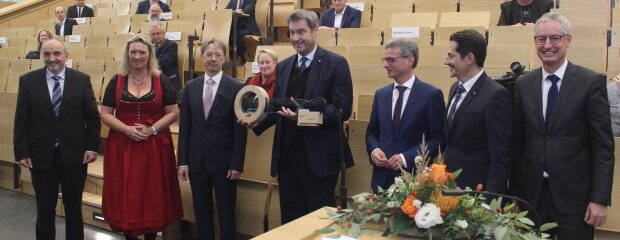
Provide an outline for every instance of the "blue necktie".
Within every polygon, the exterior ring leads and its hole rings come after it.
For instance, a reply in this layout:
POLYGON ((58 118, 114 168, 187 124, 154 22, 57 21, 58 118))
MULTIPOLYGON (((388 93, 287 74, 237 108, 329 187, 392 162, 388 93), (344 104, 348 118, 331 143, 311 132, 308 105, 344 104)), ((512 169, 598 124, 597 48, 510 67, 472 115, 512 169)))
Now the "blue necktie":
POLYGON ((60 77, 56 76, 54 76, 51 78, 55 81, 53 89, 52 98, 52 105, 56 118, 59 114, 60 107, 62 100, 62 89, 60 86, 60 77))
POLYGON ((547 104, 545 116, 545 126, 547 127, 550 120, 555 103, 559 92, 558 89, 557 83, 560 79, 558 76, 554 75, 550 75, 546 78, 551 81, 552 84, 548 92, 547 100, 547 104))
POLYGON ((302 57, 300 61, 299 70, 300 68, 300 73, 303 74, 303 73, 307 67, 306 65, 306 61, 309 59, 305 57, 302 57))
POLYGON ((407 88, 406 86, 396 86, 396 90, 397 89, 399 93, 394 109, 392 121, 394 132, 398 131, 400 123, 401 117, 402 106, 403 102, 403 98, 404 92, 407 88))
POLYGON ((453 101, 450 108, 448 115, 448 123, 450 128, 451 128, 455 113, 457 108, 457 104, 460 99, 462 93, 465 92, 465 87, 464 89, 463 84, 459 84, 457 87, 456 92, 454 96, 453 101))

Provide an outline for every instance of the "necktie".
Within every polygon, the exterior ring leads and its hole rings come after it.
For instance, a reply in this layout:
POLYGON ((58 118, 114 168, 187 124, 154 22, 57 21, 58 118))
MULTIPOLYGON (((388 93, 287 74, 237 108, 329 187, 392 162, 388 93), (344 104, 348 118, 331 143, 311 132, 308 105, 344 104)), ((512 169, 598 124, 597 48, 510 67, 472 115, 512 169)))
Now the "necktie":
POLYGON ((551 81, 552 84, 548 92, 547 103, 546 111, 545 116, 545 126, 547 127, 552 114, 553 109, 558 95, 558 88, 557 83, 560 79, 558 76, 554 75, 550 75, 546 78, 551 81))
POLYGON ((399 94, 395 105, 393 114, 392 123, 394 131, 398 131, 400 123, 403 100, 404 91, 408 88, 405 86, 396 86, 397 91, 398 89, 399 94))
POLYGON ((203 102, 204 112, 205 120, 209 118, 208 117, 213 100, 213 86, 215 85, 215 81, 212 79, 208 79, 206 82, 206 91, 204 95, 203 102))
POLYGON ((55 81, 53 89, 52 98, 52 105, 56 118, 59 114, 60 107, 62 100, 62 89, 60 86, 60 77, 56 76, 54 76, 51 78, 55 81))
POLYGON ((300 61, 299 67, 301 75, 302 73, 303 75, 303 73, 307 67, 306 65, 306 61, 309 59, 305 57, 302 57, 300 61))
POLYGON ((78 17, 81 17, 82 9, 83 8, 78 8, 78 17))
POLYGON ((463 84, 459 84, 457 87, 455 95, 448 114, 448 123, 450 128, 452 124, 452 123, 456 110, 458 101, 459 101, 461 96, 464 91, 465 93, 465 87, 464 89, 463 84))

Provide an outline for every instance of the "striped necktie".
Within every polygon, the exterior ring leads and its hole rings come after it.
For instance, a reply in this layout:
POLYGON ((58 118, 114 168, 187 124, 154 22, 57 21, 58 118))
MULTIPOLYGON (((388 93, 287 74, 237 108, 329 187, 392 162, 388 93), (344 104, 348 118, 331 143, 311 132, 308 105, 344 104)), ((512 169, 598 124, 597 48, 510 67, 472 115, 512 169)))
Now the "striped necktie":
POLYGON ((60 86, 60 79, 62 79, 58 76, 54 76, 51 78, 55 81, 53 89, 52 98, 52 106, 56 117, 59 115, 60 107, 62 100, 62 89, 60 86))

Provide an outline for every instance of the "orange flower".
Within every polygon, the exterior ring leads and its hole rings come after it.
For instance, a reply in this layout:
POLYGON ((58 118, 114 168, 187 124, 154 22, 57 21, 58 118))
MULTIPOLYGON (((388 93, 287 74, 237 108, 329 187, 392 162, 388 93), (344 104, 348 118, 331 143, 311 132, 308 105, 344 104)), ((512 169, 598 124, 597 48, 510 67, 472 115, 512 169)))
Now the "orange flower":
POLYGON ((407 198, 403 203, 401 207, 401 210, 408 216, 412 218, 414 217, 418 209, 415 206, 413 202, 416 200, 414 194, 410 194, 407 198))
POLYGON ((431 170, 429 174, 429 178, 432 182, 437 183, 440 177, 445 175, 446 171, 446 165, 442 164, 435 164, 435 163, 431 165, 431 170))
POLYGON ((479 183, 476 187, 476 191, 478 191, 478 192, 483 190, 483 184, 479 183))

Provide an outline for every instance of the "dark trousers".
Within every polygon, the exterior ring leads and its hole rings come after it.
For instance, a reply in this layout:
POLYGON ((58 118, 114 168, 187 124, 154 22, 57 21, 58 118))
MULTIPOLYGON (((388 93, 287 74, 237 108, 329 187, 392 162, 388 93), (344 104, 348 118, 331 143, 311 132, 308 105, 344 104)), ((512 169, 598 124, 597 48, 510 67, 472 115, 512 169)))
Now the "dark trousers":
POLYGON ((76 168, 68 169, 65 165, 57 148, 53 155, 52 164, 50 168, 46 170, 37 170, 31 169, 32 183, 34 188, 37 208, 36 233, 37 240, 44 240, 55 239, 55 211, 58 195, 59 185, 61 186, 66 222, 66 240, 80 239, 84 239, 82 212, 81 206, 82 202, 82 193, 84 189, 85 180, 87 172, 87 164, 76 168))
MULTIPOLYGON (((245 53, 246 49, 246 45, 243 39, 245 37, 243 36, 251 35, 251 32, 243 26, 242 25, 238 25, 237 32, 237 41, 236 45, 237 49, 237 56, 244 56, 243 53, 245 53)), ((233 50, 232 52, 232 47, 234 43, 233 40, 234 36, 233 35, 234 26, 232 26, 231 31, 230 39, 229 42, 229 46, 231 46, 230 52, 232 57, 233 50)), ((250 61, 248 62, 255 61, 252 59, 246 59, 246 61, 250 61)))
POLYGON ((221 175, 212 174, 208 172, 204 164, 202 164, 201 169, 195 172, 190 171, 189 177, 192 191, 193 202, 195 218, 198 231, 198 236, 200 240, 211 240, 215 239, 215 234, 213 217, 214 213, 213 208, 213 192, 215 189, 215 195, 218 213, 218 217, 220 226, 220 239, 225 240, 234 240, 236 235, 235 218, 235 211, 237 188, 237 181, 228 179, 225 174, 221 175))
POLYGON ((287 223, 325 206, 335 206, 335 188, 338 177, 337 173, 323 177, 317 177, 312 171, 308 163, 305 149, 303 148, 283 148, 279 164, 278 177, 280 196, 281 220, 283 224, 287 223))
MULTIPOLYGON (((584 212, 573 214, 564 214, 559 211, 556 206, 551 191, 548 179, 544 180, 538 205, 536 209, 540 215, 542 223, 555 222, 559 223, 557 227, 548 231, 552 238, 556 235, 559 240, 569 240, 567 239, 582 240, 593 239, 594 233, 594 227, 585 223, 584 219, 585 215, 585 205, 584 208, 584 212)), ((536 221, 535 217, 530 219, 536 221)))

